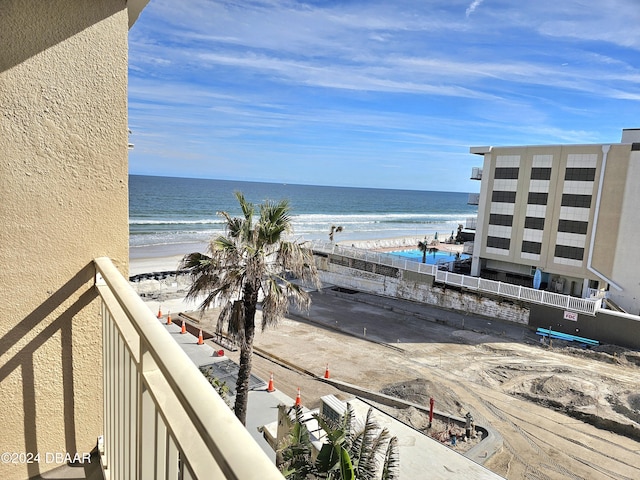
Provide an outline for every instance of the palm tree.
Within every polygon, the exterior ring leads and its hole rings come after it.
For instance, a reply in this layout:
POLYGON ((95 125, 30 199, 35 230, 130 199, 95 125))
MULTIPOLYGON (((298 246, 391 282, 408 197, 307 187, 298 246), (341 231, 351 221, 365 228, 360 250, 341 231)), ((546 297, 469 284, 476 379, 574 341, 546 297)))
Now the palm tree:
POLYGON ((301 418, 300 409, 294 407, 295 418, 291 419, 288 414, 281 416, 289 429, 289 435, 277 452, 278 458, 283 462, 279 465, 284 476, 290 480, 298 480, 318 478, 340 480, 391 480, 399 477, 399 467, 397 437, 390 437, 387 430, 380 427, 373 417, 373 409, 369 408, 363 428, 356 431, 355 415, 351 405, 347 402, 347 410, 337 421, 333 421, 319 414, 313 414, 320 427, 327 436, 315 461, 311 463, 312 453, 312 446, 308 430, 301 418))
POLYGON ((189 270, 194 280, 186 296, 189 300, 205 296, 198 308, 203 312, 219 299, 222 304, 216 327, 221 334, 226 326, 228 333, 240 346, 240 362, 236 390, 234 411, 241 423, 246 424, 246 417, 255 330, 255 317, 259 299, 262 295, 262 329, 276 324, 288 310, 290 301, 299 308, 308 309, 311 302, 309 294, 299 285, 289 279, 299 279, 302 284, 311 284, 319 289, 320 285, 311 250, 298 242, 288 241, 283 237, 292 230, 288 200, 277 202, 266 201, 259 206, 259 217, 254 219, 256 208, 252 203, 247 202, 242 193, 235 192, 242 211, 242 217, 232 217, 226 212, 218 212, 226 220, 226 232, 210 241, 208 255, 193 253, 185 255, 179 268, 189 270))
POLYGON ((422 263, 426 263, 426 255, 429 249, 429 246, 427 242, 426 237, 424 241, 419 241, 417 246, 420 252, 422 252, 422 263))
POLYGON ((329 237, 331 242, 335 241, 334 240, 334 235, 335 233, 339 233, 343 231, 343 227, 342 226, 338 226, 332 225, 330 229, 329 237))

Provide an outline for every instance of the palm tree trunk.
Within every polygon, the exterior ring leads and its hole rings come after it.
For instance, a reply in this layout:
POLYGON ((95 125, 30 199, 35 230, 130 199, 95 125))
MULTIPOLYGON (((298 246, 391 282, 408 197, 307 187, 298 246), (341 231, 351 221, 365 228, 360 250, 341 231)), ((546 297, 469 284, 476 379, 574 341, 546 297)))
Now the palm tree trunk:
POLYGON ((252 366, 253 343, 255 334, 255 316, 258 297, 256 289, 247 284, 243 295, 244 313, 244 340, 241 344, 240 362, 236 387, 236 395, 234 409, 235 416, 246 426, 247 407, 248 403, 249 384, 252 366))

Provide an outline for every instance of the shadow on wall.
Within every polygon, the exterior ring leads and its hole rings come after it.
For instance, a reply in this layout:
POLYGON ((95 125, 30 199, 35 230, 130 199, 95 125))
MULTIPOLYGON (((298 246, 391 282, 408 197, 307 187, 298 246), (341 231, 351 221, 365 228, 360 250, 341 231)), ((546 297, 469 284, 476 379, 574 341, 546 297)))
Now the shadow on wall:
MULTIPOLYGON (((25 452, 39 452, 36 419, 36 393, 34 359, 40 346, 46 343, 60 331, 62 380, 64 412, 65 446, 67 452, 77 452, 76 439, 75 434, 76 430, 74 410, 73 332, 72 327, 73 318, 97 297, 97 292, 92 286, 78 295, 82 287, 94 278, 95 268, 92 263, 87 265, 45 301, 11 329, 0 340, 0 357, 29 333, 34 330, 71 297, 77 296, 76 300, 63 311, 29 342, 11 356, 0 368, 0 384, 15 370, 21 369, 23 392, 22 396, 25 438, 25 452)), ((32 477, 40 473, 39 464, 35 462, 27 464, 28 476, 32 477)))
POLYGON ((97 2, 90 8, 82 8, 70 9, 68 0, 9 0, 3 2, 0 23, 0 30, 8 34, 8 38, 21 38, 25 41, 3 42, 3 50, 0 56, 0 72, 10 69, 47 49, 72 37, 76 34, 113 15, 125 8, 124 3, 116 6, 116 2, 97 2), (20 32, 18 37, 15 32, 20 32), (51 28, 53 24, 57 28, 51 28))

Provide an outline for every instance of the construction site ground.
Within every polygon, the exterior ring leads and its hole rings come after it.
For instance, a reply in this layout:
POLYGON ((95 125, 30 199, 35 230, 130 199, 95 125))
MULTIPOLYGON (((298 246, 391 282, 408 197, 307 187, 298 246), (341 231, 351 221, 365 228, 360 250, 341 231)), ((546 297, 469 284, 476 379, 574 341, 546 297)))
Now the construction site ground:
MULTIPOLYGON (((609 346, 588 350, 571 347, 556 341, 551 346, 540 342, 540 337, 526 327, 479 317, 471 317, 429 306, 338 289, 325 288, 324 293, 313 293, 313 305, 308 313, 295 313, 282 320, 277 327, 258 332, 255 341, 257 351, 253 361, 253 373, 266 380, 273 372, 275 387, 294 399, 300 387, 303 403, 310 408, 318 407, 320 396, 331 394, 345 400, 351 396, 303 372, 308 371, 322 378, 328 364, 331 378, 428 406, 430 396, 435 399, 436 409, 462 418, 469 411, 479 424, 488 424, 503 436, 503 448, 484 463, 486 467, 507 479, 640 479, 640 353, 609 346), (274 357, 285 361, 274 362, 274 357)), ((397 417, 417 428, 425 428, 426 420, 420 412, 412 410, 396 411, 397 417)), ((204 330, 214 332, 217 311, 213 308, 199 321, 204 330)), ((237 360, 237 353, 227 352, 231 358, 237 360)))

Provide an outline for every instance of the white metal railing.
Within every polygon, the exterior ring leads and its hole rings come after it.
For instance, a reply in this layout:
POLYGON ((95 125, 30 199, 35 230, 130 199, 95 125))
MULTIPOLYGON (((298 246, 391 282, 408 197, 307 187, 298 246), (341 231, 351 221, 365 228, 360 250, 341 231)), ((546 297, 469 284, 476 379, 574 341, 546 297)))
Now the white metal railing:
POLYGON ((597 299, 608 299, 610 296, 610 292, 592 288, 588 288, 587 291, 587 297, 592 299, 596 298, 597 299))
POLYGON ((470 193, 468 196, 468 202, 466 202, 470 205, 479 205, 480 198, 480 194, 478 193, 470 193))
POLYGON ((602 299, 595 299, 581 298, 539 290, 523 286, 453 273, 445 270, 441 270, 435 265, 430 265, 404 259, 398 256, 337 245, 333 243, 316 240, 311 242, 311 246, 315 251, 362 260, 377 264, 393 266, 401 270, 411 271, 434 276, 436 282, 463 287, 473 290, 482 291, 502 296, 592 315, 601 307, 602 299))
POLYGON ((96 287, 102 299, 103 346, 104 430, 100 448, 104 475, 108 480, 153 478, 158 479, 283 479, 281 474, 184 352, 157 320, 108 258, 97 258, 96 263, 96 287))
POLYGON ((467 217, 465 221, 465 228, 471 230, 476 230, 477 226, 477 217, 467 217))
POLYGON ((472 173, 470 178, 473 180, 481 180, 482 178, 483 169, 479 167, 473 167, 472 169, 472 173))

